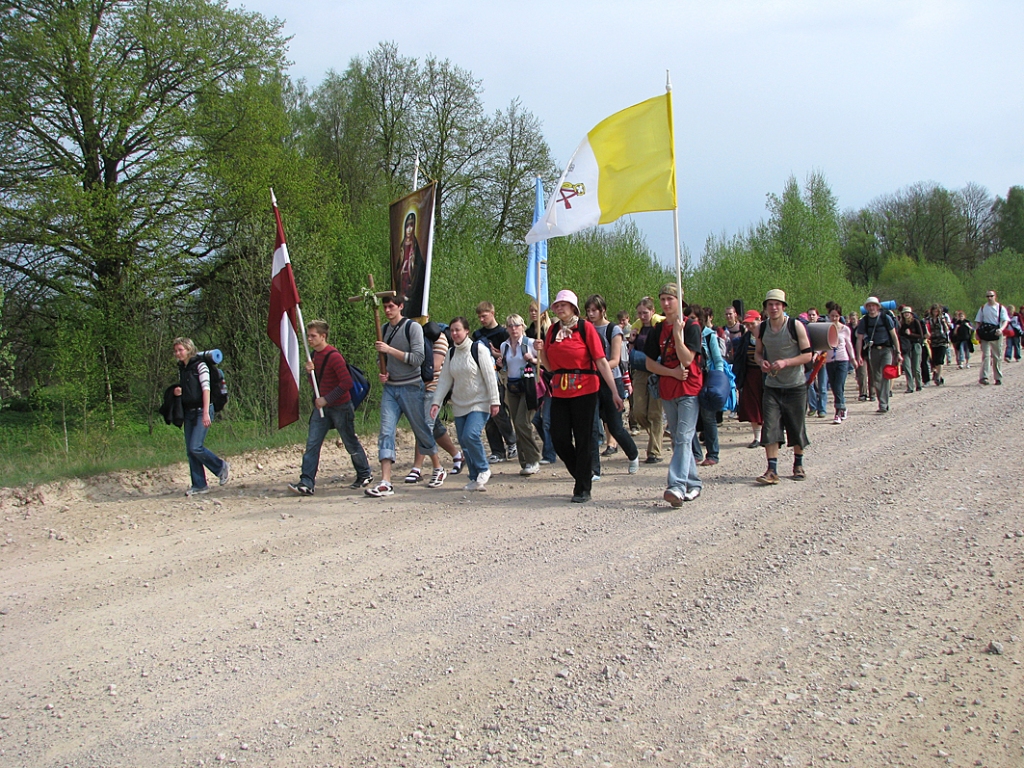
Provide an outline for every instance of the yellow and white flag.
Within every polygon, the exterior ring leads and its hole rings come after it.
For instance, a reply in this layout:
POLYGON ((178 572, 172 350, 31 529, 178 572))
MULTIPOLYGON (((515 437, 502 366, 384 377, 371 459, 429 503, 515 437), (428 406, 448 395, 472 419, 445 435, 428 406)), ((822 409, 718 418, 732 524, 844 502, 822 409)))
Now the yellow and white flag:
POLYGON ((526 243, 531 244, 554 237, 567 235, 595 225, 613 222, 625 214, 646 211, 673 210, 677 208, 671 92, 647 100, 610 116, 593 128, 579 145, 548 203, 545 213, 534 225, 526 236, 526 243))

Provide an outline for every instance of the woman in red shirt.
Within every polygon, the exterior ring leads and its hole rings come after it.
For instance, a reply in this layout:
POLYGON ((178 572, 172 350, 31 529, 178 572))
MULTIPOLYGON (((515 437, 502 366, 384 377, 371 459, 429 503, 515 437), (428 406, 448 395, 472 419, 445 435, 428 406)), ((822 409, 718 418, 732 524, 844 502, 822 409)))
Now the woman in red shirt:
POLYGON ((573 503, 582 503, 590 500, 592 483, 591 460, 591 443, 599 386, 599 374, 611 390, 615 409, 622 410, 622 404, 600 337, 591 322, 580 319, 577 296, 570 290, 561 290, 551 307, 558 321, 549 328, 544 340, 535 343, 542 364, 552 375, 551 394, 551 438, 556 454, 564 462, 574 479, 573 503))

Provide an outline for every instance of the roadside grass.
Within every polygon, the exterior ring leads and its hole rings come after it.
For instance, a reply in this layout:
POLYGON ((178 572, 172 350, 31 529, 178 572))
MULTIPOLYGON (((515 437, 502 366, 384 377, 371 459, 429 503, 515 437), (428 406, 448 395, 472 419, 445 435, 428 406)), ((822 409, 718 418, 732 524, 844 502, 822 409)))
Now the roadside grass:
MULTIPOLYGON (((158 421, 151 435, 147 423, 115 418, 116 427, 112 430, 97 417, 86 430, 78 426, 68 431, 66 447, 63 427, 59 419, 52 419, 41 413, 5 411, 0 412, 0 487, 16 487, 41 484, 65 478, 83 478, 116 471, 138 471, 172 465, 185 460, 183 430, 158 421)), ((299 421, 283 429, 267 429, 263 422, 219 417, 212 426, 206 444, 218 455, 228 457, 250 451, 305 443, 308 416, 304 415, 299 421)), ((365 406, 356 415, 357 432, 361 435, 375 435, 379 428, 379 411, 366 411, 365 406)))

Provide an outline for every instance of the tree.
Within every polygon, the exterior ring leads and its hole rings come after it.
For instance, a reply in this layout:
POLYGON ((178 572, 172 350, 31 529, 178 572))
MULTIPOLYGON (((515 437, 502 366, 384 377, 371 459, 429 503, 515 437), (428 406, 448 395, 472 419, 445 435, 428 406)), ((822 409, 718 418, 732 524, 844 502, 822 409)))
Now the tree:
POLYGON ((876 226, 873 216, 869 210, 863 209, 857 212, 847 211, 842 218, 842 254, 848 277, 852 283, 865 287, 876 279, 884 264, 879 241, 875 233, 876 226))
POLYGON ((471 73, 446 60, 441 61, 429 56, 422 68, 415 130, 422 170, 426 176, 437 181, 437 204, 442 215, 466 203, 476 187, 482 171, 482 161, 487 148, 486 122, 481 99, 482 85, 471 73))
POLYGON ((548 146, 543 137, 540 122, 532 113, 523 108, 519 100, 515 98, 505 110, 498 111, 491 119, 489 132, 490 138, 483 176, 484 189, 481 196, 487 206, 490 217, 492 236, 495 241, 522 239, 532 224, 535 188, 534 180, 538 175, 545 179, 557 178, 557 170, 553 164, 548 146))
POLYGON ((997 197, 992 209, 994 218, 994 225, 998 251, 1008 249, 1024 255, 1024 187, 1018 186, 1012 186, 1009 190, 1005 199, 997 197))
MULTIPOLYGON (((285 45, 280 22, 205 0, 18 0, 8 4, 0 20, 5 85, 0 103, 0 264, 49 296, 65 296, 94 310, 104 327, 98 329, 103 350, 123 362, 131 349, 120 330, 146 317, 154 296, 188 295, 210 279, 207 257, 217 249, 223 211, 211 208, 202 135, 230 134, 232 124, 203 124, 197 105, 230 91, 246 79, 276 72, 282 67, 285 45)), ((207 111, 203 115, 219 119, 226 113, 207 111)), ((117 380, 129 379, 121 369, 117 380)))

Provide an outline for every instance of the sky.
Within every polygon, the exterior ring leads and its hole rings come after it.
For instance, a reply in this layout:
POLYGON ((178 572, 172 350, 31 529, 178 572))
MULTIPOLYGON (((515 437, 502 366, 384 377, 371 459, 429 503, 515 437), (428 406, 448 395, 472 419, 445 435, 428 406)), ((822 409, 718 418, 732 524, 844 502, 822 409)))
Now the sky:
MULTIPOLYGON (((230 4, 281 19, 290 41, 291 76, 315 87, 329 70, 343 71, 353 57, 364 56, 381 42, 394 42, 403 57, 449 59, 482 81, 484 106, 490 114, 517 99, 539 119, 556 164, 562 169, 586 133, 606 116, 663 92, 669 70, 673 88, 680 235, 683 249, 699 259, 709 235, 735 235, 766 217, 766 194, 780 192, 790 175, 802 183, 812 171, 823 173, 843 210, 860 208, 879 196, 918 182, 935 182, 953 191, 972 181, 1003 197, 1011 185, 1024 185, 1024 3, 1019 0, 722 0, 545 1, 435 0, 428 2, 341 0, 248 0, 243 3, 230 4)), ((674 262, 672 213, 640 213, 634 217, 655 254, 668 265, 674 262)))

